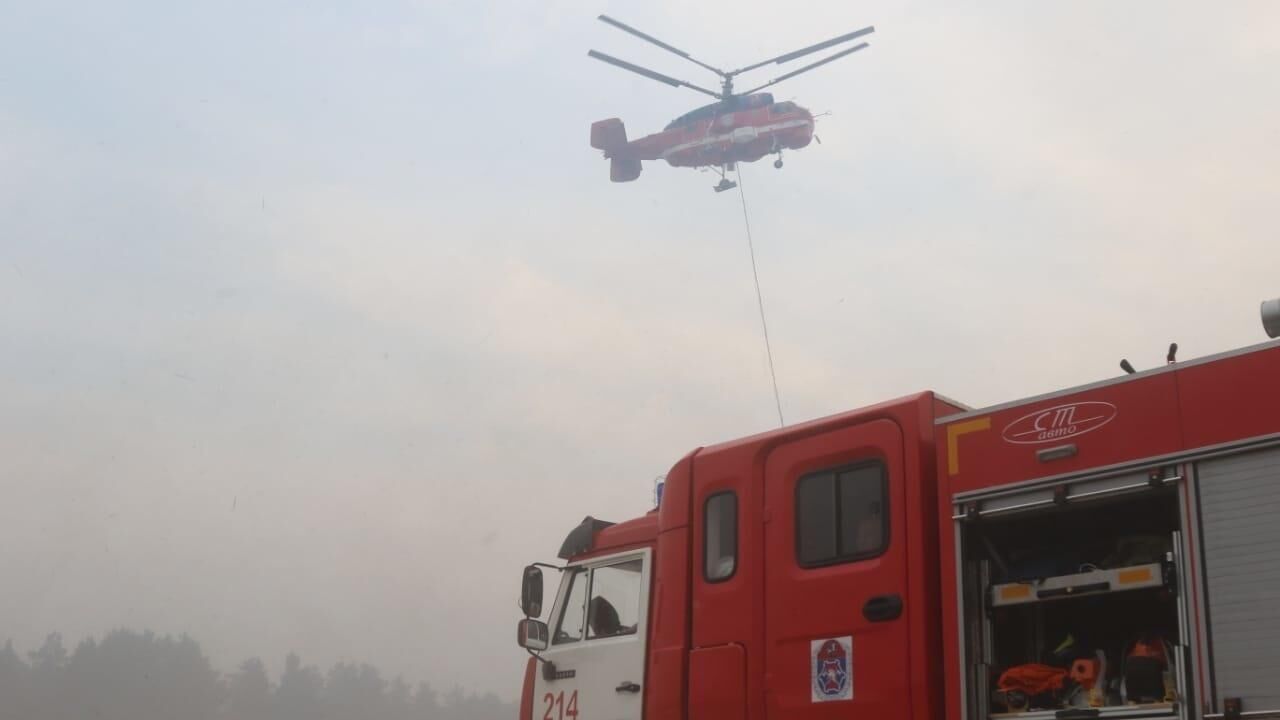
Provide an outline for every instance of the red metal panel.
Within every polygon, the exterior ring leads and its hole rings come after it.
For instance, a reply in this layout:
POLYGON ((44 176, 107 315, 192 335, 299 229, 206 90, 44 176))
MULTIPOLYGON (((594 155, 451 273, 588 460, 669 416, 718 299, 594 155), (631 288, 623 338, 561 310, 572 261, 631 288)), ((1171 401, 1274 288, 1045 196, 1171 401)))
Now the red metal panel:
MULTIPOLYGON (((910 449, 904 462, 908 503, 932 502, 934 480, 920 481, 924 466, 932 466, 932 446, 928 446, 928 457, 921 457, 921 425, 932 432, 933 395, 927 393, 706 448, 695 459, 691 515, 695 530, 692 537, 692 647, 734 644, 742 646, 746 660, 746 718, 765 718, 765 694, 774 692, 775 678, 765 678, 764 581, 765 527, 779 518, 767 516, 764 507, 764 458, 778 445, 888 417, 905 429, 910 449), (722 583, 706 583, 702 578, 702 532, 701 504, 710 494, 731 488, 739 493, 739 565, 734 578, 722 583)), ((935 634, 929 635, 926 629, 931 615, 936 618, 936 544, 924 540, 935 531, 918 522, 907 524, 904 546, 910 560, 910 593, 926 599, 918 603, 909 602, 902 623, 911 624, 911 653, 902 645, 903 656, 910 655, 911 686, 923 688, 940 670, 935 634)), ((913 707, 932 708, 940 690, 925 690, 908 699, 913 707)))
POLYGON ((715 453, 703 453, 696 461, 693 509, 694 526, 692 551, 693 587, 692 603, 694 618, 692 642, 695 647, 720 645, 734 643, 746 644, 754 630, 753 589, 759 583, 760 557, 759 526, 761 522, 757 475, 758 464, 751 461, 758 448, 754 446, 742 446, 715 453), (738 496, 738 562, 733 576, 725 582, 706 583, 704 566, 705 520, 703 509, 709 496, 731 489, 738 496))
MULTIPOLYGON (((964 703, 961 686, 962 676, 960 645, 959 601, 957 593, 957 577, 956 548, 950 493, 943 482, 937 495, 937 503, 940 588, 941 634, 940 638, 943 681, 945 716, 947 720, 962 720, 964 703)), ((945 436, 940 434, 938 444, 938 476, 943 479, 946 471, 947 451, 945 436)))
POLYGON ((646 717, 678 720, 685 717, 689 616, 688 599, 689 561, 689 529, 679 528, 659 535, 656 547, 650 612, 649 655, 644 684, 646 717))
POLYGON ((519 714, 519 720, 532 720, 533 712, 533 697, 534 675, 537 662, 536 658, 530 657, 527 661, 523 681, 519 714))
POLYGON ((660 529, 655 546, 650 616, 649 656, 644 684, 646 717, 681 720, 685 717, 687 668, 686 660, 689 649, 690 558, 689 499, 692 482, 692 461, 697 451, 677 462, 667 474, 661 507, 658 514, 660 529))
POLYGON ((1177 380, 1187 447, 1192 448, 1218 444, 1280 432, 1280 345, 1207 363, 1178 368, 1177 380))
MULTIPOLYGON (((746 717, 745 686, 745 652, 740 645, 723 645, 715 647, 695 649, 690 655, 690 683, 689 720, 739 720, 746 717)), ((666 717, 659 714, 652 717, 666 717)))
POLYGON ((593 540, 593 550, 574 557, 575 561, 612 553, 627 549, 653 544, 657 537, 659 522, 657 512, 651 512, 641 517, 629 520, 607 527, 597 533, 593 540))
MULTIPOLYGON (((965 408, 960 407, 949 401, 941 397, 934 395, 932 404, 933 418, 939 418, 964 412, 965 408)), ((932 424, 932 418, 929 423, 932 424)))
POLYGON ((875 419, 784 443, 768 455, 766 474, 766 511, 772 515, 766 529, 765 568, 765 663, 769 686, 768 715, 800 720, 845 716, 906 720, 912 715, 907 700, 913 688, 909 665, 909 624, 906 616, 878 624, 863 617, 862 607, 874 597, 897 595, 908 608, 918 599, 910 595, 907 579, 907 519, 914 509, 907 506, 903 434, 898 423, 890 419, 875 419), (876 459, 884 465, 888 490, 886 517, 889 539, 885 552, 873 558, 815 568, 801 568, 796 559, 796 486, 801 477, 813 471, 876 459), (815 702, 813 644, 848 637, 851 647, 847 662, 851 698, 835 702, 815 702))
POLYGON ((695 459, 692 549, 692 646, 696 648, 734 644, 744 653, 744 666, 746 718, 762 718, 763 709, 759 701, 764 691, 760 649, 763 638, 763 599, 759 589, 763 581, 761 558, 763 554, 761 506, 762 466, 758 459, 770 442, 761 436, 756 442, 719 447, 713 453, 705 450, 695 459), (717 584, 704 581, 703 548, 705 533, 702 506, 708 496, 727 489, 735 491, 738 496, 738 565, 731 579, 717 584))
POLYGON ((939 463, 949 494, 993 487, 1175 452, 1183 447, 1175 373, 1163 372, 1046 399, 1034 400, 986 414, 967 415, 945 423, 939 430, 939 463), (1068 445, 1076 446, 1076 455, 1046 462, 1038 458, 1037 451, 1068 445))
POLYGON ((944 701, 941 626, 941 602, 938 527, 933 515, 938 495, 935 443, 935 420, 937 416, 956 412, 961 409, 930 394, 921 397, 917 403, 914 423, 904 418, 899 421, 905 442, 904 471, 909 511, 907 520, 908 588, 907 618, 910 624, 909 634, 912 717, 933 720, 940 718, 944 701))
POLYGON ((660 532, 689 525, 693 458, 699 453, 700 449, 689 453, 672 467, 665 478, 661 507, 659 508, 660 532))
POLYGON ((747 453, 740 451, 707 458, 707 462, 697 464, 694 497, 694 531, 692 535, 692 579, 695 590, 692 599, 694 622, 692 640, 694 647, 720 645, 733 642, 746 643, 754 627, 751 607, 752 589, 759 581, 759 547, 760 503, 753 486, 747 453), (738 560, 734 574, 727 580, 711 584, 705 580, 705 559, 703 550, 706 540, 704 508, 709 496, 731 489, 738 497, 738 560))

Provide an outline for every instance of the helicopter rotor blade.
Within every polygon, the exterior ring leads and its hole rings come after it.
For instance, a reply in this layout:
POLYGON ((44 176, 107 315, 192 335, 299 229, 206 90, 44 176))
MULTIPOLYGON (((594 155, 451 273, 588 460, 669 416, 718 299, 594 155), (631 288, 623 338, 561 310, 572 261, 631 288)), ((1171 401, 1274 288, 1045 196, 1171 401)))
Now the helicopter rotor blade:
POLYGON ((773 85, 790 78, 821 66, 868 47, 870 45, 864 42, 801 68, 778 77, 764 84, 745 92, 739 94, 744 95, 748 95, 773 85))
POLYGON ((599 20, 614 27, 653 44, 694 63, 723 77, 727 76, 724 71, 695 59, 688 53, 606 15, 598 15, 599 20))
POLYGON ((685 81, 676 79, 594 50, 589 50, 588 56, 642 76, 675 87, 686 87, 691 89, 719 99, 723 98, 722 94, 698 86, 685 81))
POLYGON ((873 25, 858 30, 773 58, 729 72, 727 75, 731 77, 770 64, 781 64, 842 43, 873 33, 875 29, 873 25))

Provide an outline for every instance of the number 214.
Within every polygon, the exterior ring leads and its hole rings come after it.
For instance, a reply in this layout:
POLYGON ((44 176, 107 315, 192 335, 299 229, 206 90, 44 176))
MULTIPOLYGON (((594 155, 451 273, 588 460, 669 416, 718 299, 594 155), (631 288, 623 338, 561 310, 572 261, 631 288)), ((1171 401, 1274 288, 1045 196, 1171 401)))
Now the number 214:
POLYGON ((578 694, 576 690, 571 693, 566 704, 565 692, 561 691, 557 694, 547 693, 543 696, 546 708, 543 720, 564 720, 568 718, 576 720, 578 716, 577 702, 578 694), (554 710, 556 714, 552 715, 554 710))

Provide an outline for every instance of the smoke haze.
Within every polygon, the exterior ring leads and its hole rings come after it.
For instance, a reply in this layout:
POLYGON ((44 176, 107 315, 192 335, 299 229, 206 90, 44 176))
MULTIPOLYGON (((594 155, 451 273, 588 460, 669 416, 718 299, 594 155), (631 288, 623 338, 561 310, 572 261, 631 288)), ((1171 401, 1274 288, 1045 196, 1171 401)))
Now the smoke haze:
POLYGON ((976 406, 1116 375, 1120 356, 1149 368, 1175 339, 1186 359, 1263 340, 1256 302, 1279 294, 1274 216, 1280 201, 1280 6, 1271 3, 1063 2, 1059 3, 817 2, 796 13, 772 3, 395 2, 368 4, 0 2, 0 570, 0 635, 24 664, 56 629, 68 650, 121 627, 192 639, 223 682, 254 657, 277 685, 290 652, 317 668, 377 666, 381 679, 516 698, 525 656, 512 642, 521 565, 553 557, 565 533, 587 514, 619 521, 649 508, 653 480, 692 447, 770 428, 776 421, 737 197, 711 193, 712 176, 648 163, 637 182, 617 186, 587 141, 590 122, 618 115, 635 138, 702 103, 699 98, 586 59, 591 47, 700 83, 700 70, 593 20, 605 11, 714 63, 744 64, 872 23, 871 48, 778 87, 777 94, 819 112, 821 145, 743 169, 785 416, 796 422, 929 387, 976 406))

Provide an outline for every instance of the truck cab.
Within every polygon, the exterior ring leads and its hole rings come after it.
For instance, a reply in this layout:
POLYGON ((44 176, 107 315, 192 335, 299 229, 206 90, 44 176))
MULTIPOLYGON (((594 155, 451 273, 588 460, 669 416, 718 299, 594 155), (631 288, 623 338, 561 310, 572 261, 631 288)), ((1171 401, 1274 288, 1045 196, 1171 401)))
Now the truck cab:
MULTIPOLYGON (((590 708, 593 715, 620 718, 641 718, 650 624, 650 607, 658 517, 655 511, 643 517, 616 525, 588 517, 568 535, 560 554, 567 563, 556 568, 560 571, 558 588, 548 614, 549 622, 533 624, 542 672, 534 675, 535 660, 531 658, 525 684, 525 705, 531 697, 541 702, 538 717, 577 718, 580 706, 590 708)), ((530 620, 520 624, 520 642, 528 648, 530 620)), ((537 567, 526 569, 526 577, 538 577, 537 567)), ((526 586, 521 598, 530 596, 526 586)))
POLYGON ((677 463, 666 476, 659 507, 641 518, 615 525, 588 518, 570 533, 562 547, 559 586, 544 623, 528 619, 521 624, 521 642, 538 655, 527 666, 524 717, 575 717, 589 707, 609 718, 676 717, 828 717, 827 703, 838 703, 849 711, 902 716, 904 708, 925 718, 941 706, 940 666, 926 644, 939 633, 937 564, 937 529, 933 514, 911 511, 935 506, 933 417, 964 408, 931 393, 923 393, 833 417, 694 451, 677 463), (621 634, 593 627, 598 617, 611 620, 616 610, 621 634))

